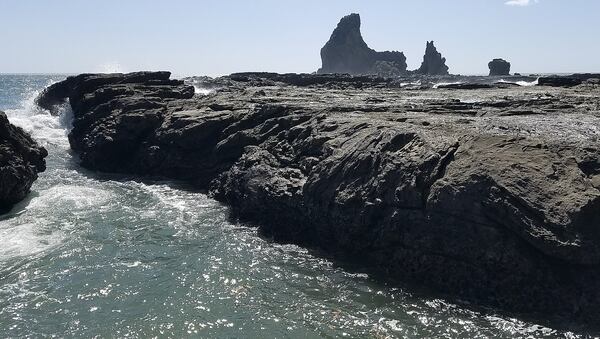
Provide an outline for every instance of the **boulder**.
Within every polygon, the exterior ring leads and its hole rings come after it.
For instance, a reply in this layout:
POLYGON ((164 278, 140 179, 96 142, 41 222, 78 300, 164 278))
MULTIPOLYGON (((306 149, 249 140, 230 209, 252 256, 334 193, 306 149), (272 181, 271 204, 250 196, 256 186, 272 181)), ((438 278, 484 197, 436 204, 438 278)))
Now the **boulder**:
POLYGON ((393 73, 402 73, 407 71, 406 58, 403 53, 394 51, 378 52, 368 47, 362 36, 360 31, 361 21, 359 14, 351 14, 342 18, 337 27, 333 32, 329 40, 321 50, 322 68, 318 70, 318 73, 337 73, 360 74, 371 74, 375 73, 374 67, 378 61, 385 62, 390 66, 396 69, 393 73))
POLYGON ((488 66, 490 70, 489 75, 490 76, 501 76, 510 75, 510 72, 511 64, 503 59, 494 59, 488 63, 488 66))
POLYGON ((24 199, 28 193, 33 183, 37 178, 39 172, 43 172, 46 167, 44 158, 48 155, 46 149, 40 146, 22 129, 13 125, 9 122, 5 113, 0 111, 0 213, 6 212, 16 203, 24 199))
POLYGON ((449 75, 448 69, 449 70, 448 66, 445 63, 446 59, 442 57, 441 53, 439 53, 434 45, 434 41, 430 41, 432 42, 427 42, 425 54, 420 68, 415 72, 419 74, 434 75, 449 75))

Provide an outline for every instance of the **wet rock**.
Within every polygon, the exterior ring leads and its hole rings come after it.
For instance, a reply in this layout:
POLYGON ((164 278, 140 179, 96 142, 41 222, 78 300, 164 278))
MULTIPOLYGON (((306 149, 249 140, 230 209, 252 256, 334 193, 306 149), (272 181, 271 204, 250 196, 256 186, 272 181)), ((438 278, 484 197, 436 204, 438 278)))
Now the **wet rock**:
POLYGON ((407 71, 406 59, 403 53, 393 51, 377 52, 370 48, 363 39, 360 30, 361 21, 359 14, 350 14, 342 19, 332 34, 330 39, 321 50, 322 68, 318 70, 318 73, 337 73, 360 74, 371 74, 376 73, 378 69, 383 65, 379 62, 384 62, 388 68, 393 68, 393 73, 403 73, 407 71))
POLYGON ((37 178, 39 172, 43 172, 46 167, 44 158, 47 156, 47 151, 36 143, 27 133, 20 128, 10 124, 4 112, 0 112, 0 213, 6 212, 16 203, 24 199, 27 195, 33 183, 37 178))
MULTIPOLYGON (((232 217, 255 223, 275 240, 317 247, 339 258, 355 261, 393 281, 413 281, 449 295, 515 312, 562 316, 592 326, 600 323, 600 191, 597 187, 600 180, 600 123, 591 107, 598 107, 600 100, 592 92, 582 100, 582 89, 529 87, 491 88, 470 94, 468 103, 453 95, 463 91, 404 90, 394 82, 378 78, 325 75, 280 75, 272 73, 242 73, 214 80, 227 85, 206 96, 180 96, 188 91, 184 83, 156 84, 149 80, 132 85, 121 83, 129 74, 88 86, 67 87, 74 113, 74 127, 68 139, 85 167, 98 170, 186 179, 231 206, 232 217)), ((77 82, 91 84, 96 75, 82 75, 77 82)))
POLYGON ((510 72, 511 64, 503 59, 493 59, 492 61, 488 63, 488 66, 490 70, 489 76, 501 76, 510 75, 510 72))
POLYGON ((445 65, 446 59, 442 57, 441 53, 439 53, 434 45, 433 41, 427 42, 425 54, 420 68, 415 72, 419 74, 434 75, 445 75, 449 74, 448 70, 450 69, 445 65))

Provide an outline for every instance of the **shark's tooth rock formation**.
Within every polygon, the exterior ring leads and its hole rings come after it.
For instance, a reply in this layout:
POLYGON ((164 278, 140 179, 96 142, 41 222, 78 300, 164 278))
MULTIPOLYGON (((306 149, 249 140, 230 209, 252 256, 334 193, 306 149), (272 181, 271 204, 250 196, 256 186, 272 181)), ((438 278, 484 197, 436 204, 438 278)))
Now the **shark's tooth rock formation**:
POLYGON ((490 69, 489 76, 501 76, 510 75, 510 72, 511 64, 507 61, 503 59, 499 58, 495 59, 494 59, 488 63, 489 71, 490 69))
POLYGON ((600 322, 600 124, 597 109, 600 99, 586 88, 516 87, 484 89, 473 96, 473 90, 455 89, 402 90, 389 79, 327 75, 281 75, 270 73, 243 73, 215 79, 215 93, 193 96, 193 88, 158 72, 116 75, 81 75, 67 80, 41 95, 38 102, 63 102, 55 93, 69 96, 75 120, 69 138, 84 167, 105 171, 185 179, 231 206, 233 216, 255 223, 274 239, 317 247, 339 258, 356 261, 391 280, 413 281, 446 294, 512 311, 557 316, 597 327, 600 322))
POLYGON ((377 71, 375 68, 377 62, 384 62, 389 66, 395 68, 394 72, 398 73, 406 72, 406 58, 402 52, 390 51, 378 52, 368 47, 363 38, 360 31, 361 21, 359 14, 350 14, 342 19, 332 34, 330 39, 321 50, 322 68, 318 70, 318 73, 337 73, 360 74, 371 74, 377 71))
POLYGON ((430 41, 432 42, 427 42, 425 54, 420 68, 415 72, 419 74, 432 75, 448 75, 449 68, 445 63, 446 59, 439 53, 434 45, 434 41, 430 41))
POLYGON ((43 172, 46 167, 44 158, 47 156, 47 151, 36 143, 25 131, 20 128, 10 124, 5 113, 0 111, 0 213, 6 212, 16 203, 24 199, 28 193, 39 172, 43 172))

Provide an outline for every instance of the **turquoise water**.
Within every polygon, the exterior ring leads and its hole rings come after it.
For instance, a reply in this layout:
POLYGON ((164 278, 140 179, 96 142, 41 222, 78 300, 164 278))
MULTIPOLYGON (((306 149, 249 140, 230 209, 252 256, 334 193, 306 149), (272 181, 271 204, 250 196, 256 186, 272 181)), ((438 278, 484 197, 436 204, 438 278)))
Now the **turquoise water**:
POLYGON ((64 76, 0 75, 0 110, 5 110, 11 121, 27 130, 49 150, 48 168, 34 185, 30 197, 0 219, 0 337, 121 337, 284 338, 403 338, 506 338, 521 337, 574 338, 579 336, 487 312, 476 312, 423 294, 406 287, 390 287, 374 282, 367 274, 338 267, 324 257, 296 246, 275 244, 258 236, 254 229, 227 221, 227 207, 179 183, 158 181, 139 182, 131 178, 97 174, 79 168, 75 155, 70 153, 67 138, 69 111, 65 108, 60 118, 34 108, 33 99, 38 90, 64 76))

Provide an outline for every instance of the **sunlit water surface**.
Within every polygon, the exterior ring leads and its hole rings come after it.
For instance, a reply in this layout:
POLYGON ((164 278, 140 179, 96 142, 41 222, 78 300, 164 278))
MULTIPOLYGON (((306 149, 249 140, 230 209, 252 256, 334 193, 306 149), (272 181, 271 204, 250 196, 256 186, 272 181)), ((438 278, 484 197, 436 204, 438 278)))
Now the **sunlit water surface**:
POLYGON ((95 174, 80 168, 74 155, 70 153, 66 137, 69 115, 67 108, 59 118, 33 107, 33 99, 41 88, 65 76, 0 75, 0 110, 5 110, 11 121, 27 130, 49 150, 48 168, 34 185, 30 197, 0 219, 0 337, 151 337, 199 337, 284 338, 351 337, 356 338, 419 337, 446 338, 579 337, 572 333, 565 333, 487 312, 476 312, 402 288, 393 288, 373 282, 366 274, 346 271, 320 256, 293 245, 279 245, 260 238, 253 229, 230 223, 227 218, 227 208, 204 195, 172 182, 141 182, 126 178, 95 174))

